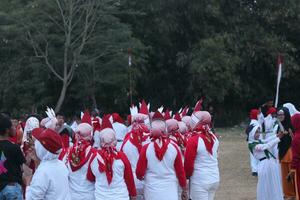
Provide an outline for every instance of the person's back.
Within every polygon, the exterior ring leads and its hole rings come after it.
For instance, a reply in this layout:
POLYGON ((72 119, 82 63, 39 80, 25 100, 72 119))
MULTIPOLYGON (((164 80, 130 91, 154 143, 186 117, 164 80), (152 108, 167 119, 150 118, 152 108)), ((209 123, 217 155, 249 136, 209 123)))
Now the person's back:
POLYGON ((12 125, 9 118, 1 113, 0 120, 0 199, 4 199, 8 200, 12 199, 17 200, 22 200, 22 191, 21 187, 22 183, 22 172, 21 167, 25 160, 23 155, 19 146, 10 142, 8 139, 8 137, 13 135, 12 125))
POLYGON ((50 200, 66 200, 70 199, 68 184, 68 171, 66 167, 63 162, 57 159, 52 160, 46 160, 41 162, 35 173, 30 186, 27 190, 26 199, 39 200, 37 199, 50 200))
MULTIPOLYGON (((72 167, 70 159, 67 160, 69 160, 67 164, 67 165, 69 172, 69 183, 71 199, 74 200, 79 200, 84 199, 93 200, 94 198, 94 193, 95 189, 94 182, 89 181, 87 178, 87 173, 89 165, 90 160, 92 156, 94 149, 90 146, 88 146, 84 152, 85 152, 85 156, 83 159, 85 163, 81 166, 76 167, 72 167)), ((66 155, 69 156, 71 155, 66 155)))
POLYGON ((68 170, 64 163, 58 159, 62 146, 62 142, 60 137, 58 133, 51 129, 46 129, 38 128, 33 130, 32 135, 35 138, 34 147, 37 158, 41 161, 38 167, 33 176, 32 180, 28 179, 28 181, 24 176, 25 184, 27 185, 26 192, 26 200, 70 200, 69 185, 68 174, 68 170))

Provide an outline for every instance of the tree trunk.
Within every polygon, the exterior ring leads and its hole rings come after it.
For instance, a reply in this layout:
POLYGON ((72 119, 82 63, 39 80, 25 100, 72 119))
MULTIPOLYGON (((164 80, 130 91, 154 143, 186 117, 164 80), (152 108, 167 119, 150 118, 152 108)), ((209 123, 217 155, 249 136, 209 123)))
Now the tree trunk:
POLYGON ((59 112, 64 101, 67 90, 68 85, 67 82, 68 81, 63 81, 63 85, 61 91, 59 99, 56 105, 55 110, 56 113, 59 112))

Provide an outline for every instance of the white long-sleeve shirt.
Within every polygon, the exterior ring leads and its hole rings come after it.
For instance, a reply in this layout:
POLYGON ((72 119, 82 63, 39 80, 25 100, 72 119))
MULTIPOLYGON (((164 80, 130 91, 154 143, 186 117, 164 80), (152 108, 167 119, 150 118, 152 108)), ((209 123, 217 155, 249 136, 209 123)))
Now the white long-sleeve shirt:
POLYGON ((123 158, 119 159, 115 159, 113 163, 112 168, 113 174, 112 181, 109 185, 105 172, 99 172, 99 162, 104 163, 103 159, 100 154, 97 154, 95 158, 91 161, 91 171, 95 178, 95 191, 94 195, 96 200, 106 200, 110 199, 123 200, 129 200, 129 195, 136 196, 136 191, 133 178, 130 164, 125 154, 119 151, 119 155, 123 158))
MULTIPOLYGON (((122 150, 126 155, 131 165, 134 177, 134 179, 136 186, 137 189, 142 189, 143 187, 143 181, 138 180, 136 176, 136 168, 139 156, 139 153, 137 147, 131 143, 130 139, 124 141, 123 148, 122 146, 122 150)), ((142 147, 143 146, 151 141, 147 140, 146 141, 142 143, 142 147)))
POLYGON ((138 161, 136 173, 138 178, 144 177, 144 184, 145 182, 144 191, 144 196, 145 200, 160 200, 164 199, 173 200, 178 200, 178 186, 185 187, 186 185, 186 179, 184 170, 180 151, 178 147, 170 142, 162 160, 158 159, 155 152, 154 141, 149 144, 144 146, 141 151, 139 161, 138 161))
POLYGON ((189 141, 187 145, 185 164, 187 176, 191 176, 190 179, 192 186, 199 185, 204 185, 216 183, 220 180, 219 176, 218 157, 218 151, 219 143, 218 139, 214 136, 214 144, 212 150, 212 155, 207 150, 205 144, 202 138, 194 136, 189 141), (188 170, 193 168, 193 171, 188 170))
MULTIPOLYGON (((94 200, 94 193, 95 189, 94 182, 89 181, 87 178, 87 173, 91 156, 88 161, 79 169, 73 172, 69 162, 68 161, 67 166, 69 170, 69 182, 71 199, 74 200, 94 200)), ((86 150, 86 155, 91 151, 93 150, 89 146, 86 150)))
POLYGON ((41 162, 33 176, 30 186, 26 190, 26 200, 71 200, 69 191, 68 176, 68 172, 67 168, 63 162, 57 159, 52 160, 46 160, 41 162))

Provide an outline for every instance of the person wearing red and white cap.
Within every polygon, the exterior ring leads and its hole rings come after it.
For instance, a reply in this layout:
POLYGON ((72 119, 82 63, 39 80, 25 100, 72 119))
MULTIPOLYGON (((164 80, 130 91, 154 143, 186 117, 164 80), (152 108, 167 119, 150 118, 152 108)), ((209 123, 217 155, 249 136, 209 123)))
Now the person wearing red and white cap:
POLYGON ((94 193, 95 189, 94 182, 89 181, 87 178, 87 174, 89 163, 92 157, 95 152, 95 148, 92 148, 91 144, 93 129, 91 122, 91 119, 88 114, 87 116, 82 118, 82 123, 80 123, 76 129, 75 142, 73 146, 68 149, 65 149, 60 156, 65 162, 68 168, 69 172, 69 181, 71 200, 79 200, 83 199, 94 200, 94 193))
POLYGON ((103 128, 99 134, 100 138, 100 145, 101 149, 98 150, 96 154, 94 154, 88 170, 88 177, 91 181, 95 180, 95 199, 98 200, 116 199, 121 200, 136 200, 136 190, 132 171, 130 163, 128 159, 124 153, 116 150, 116 146, 117 142, 114 130, 113 130, 109 124, 108 118, 103 118, 102 127, 103 128), (110 126, 106 127, 106 124, 110 126))
POLYGON ((219 179, 218 156, 218 152, 219 142, 217 138, 211 131, 209 125, 211 122, 211 117, 209 113, 205 111, 197 111, 192 114, 192 121, 191 125, 193 129, 193 136, 188 140, 185 155, 185 161, 184 165, 187 178, 189 178, 190 182, 190 198, 193 199, 209 200, 213 200, 219 185, 219 179))
POLYGON ((41 199, 46 200, 70 200, 69 186, 68 179, 68 170, 64 163, 58 159, 58 157, 62 147, 62 142, 60 137, 58 133, 53 130, 49 129, 43 129, 39 128, 33 130, 32 134, 34 138, 36 138, 34 145, 36 154, 39 160, 41 161, 31 180, 28 177, 25 182, 28 187, 26 189, 26 200, 37 200, 41 199))
POLYGON ((136 174, 138 179, 144 180, 144 196, 145 200, 159 200, 163 199, 174 200, 178 200, 178 183, 183 189, 182 195, 182 199, 187 199, 186 177, 183 166, 181 154, 179 149, 176 144, 171 143, 169 139, 165 137, 166 131, 166 125, 162 114, 157 111, 152 118, 151 129, 150 131, 152 140, 149 144, 145 145, 142 149, 140 155, 137 165, 136 174))
POLYGON ((131 165, 135 180, 136 187, 138 195, 137 198, 139 200, 143 199, 143 181, 138 180, 136 177, 136 167, 139 156, 141 150, 144 145, 150 142, 149 139, 149 131, 148 127, 144 124, 144 116, 138 113, 137 114, 132 116, 132 128, 130 132, 127 135, 122 145, 121 150, 121 151, 125 153, 129 160, 131 165))

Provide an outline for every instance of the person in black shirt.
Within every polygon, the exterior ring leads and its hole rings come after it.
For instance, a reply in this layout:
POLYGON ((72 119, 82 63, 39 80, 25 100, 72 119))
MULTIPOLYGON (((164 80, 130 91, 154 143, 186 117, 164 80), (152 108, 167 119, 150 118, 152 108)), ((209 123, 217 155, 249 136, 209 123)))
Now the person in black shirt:
POLYGON ((10 142, 8 138, 14 136, 15 132, 14 128, 9 117, 4 114, 0 114, 0 199, 11 200, 22 200, 22 187, 21 189, 22 181, 22 166, 24 162, 25 164, 25 159, 21 150, 19 146, 10 142))

